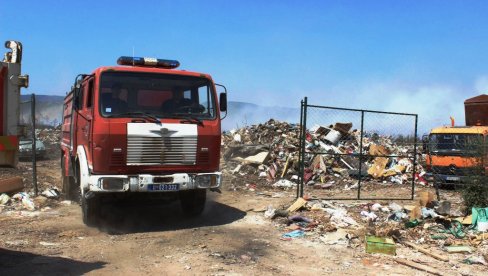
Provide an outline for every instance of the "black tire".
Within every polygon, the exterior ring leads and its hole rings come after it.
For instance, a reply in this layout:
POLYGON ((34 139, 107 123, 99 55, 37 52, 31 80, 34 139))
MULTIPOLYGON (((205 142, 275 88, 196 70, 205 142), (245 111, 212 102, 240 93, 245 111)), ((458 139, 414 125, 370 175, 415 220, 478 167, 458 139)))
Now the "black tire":
POLYGON ((64 161, 64 157, 65 156, 61 155, 61 165, 62 185, 62 190, 64 194, 66 199, 74 201, 78 201, 79 199, 79 189, 77 185, 76 180, 74 176, 66 176, 64 175, 65 171, 64 161))
POLYGON ((65 196, 66 199, 74 201, 78 201, 79 199, 79 189, 77 185, 73 176, 64 176, 62 177, 63 187, 63 192, 65 196))
POLYGON ((100 198, 96 196, 95 196, 91 198, 87 199, 86 196, 82 195, 81 198, 82 218, 85 225, 90 226, 97 226, 98 224, 99 215, 100 207, 100 198))
POLYGON ((206 199, 206 189, 197 189, 199 190, 181 191, 180 194, 180 201, 182 209, 185 215, 191 217, 195 217, 200 215, 204 211, 206 199))

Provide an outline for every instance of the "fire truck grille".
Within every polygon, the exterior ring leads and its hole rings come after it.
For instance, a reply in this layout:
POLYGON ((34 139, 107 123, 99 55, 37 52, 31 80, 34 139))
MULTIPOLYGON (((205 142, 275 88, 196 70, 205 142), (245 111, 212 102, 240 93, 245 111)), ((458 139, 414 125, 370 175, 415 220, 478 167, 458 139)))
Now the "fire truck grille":
POLYGON ((194 165, 196 161, 197 137, 152 137, 130 136, 128 137, 127 154, 127 165, 194 165))

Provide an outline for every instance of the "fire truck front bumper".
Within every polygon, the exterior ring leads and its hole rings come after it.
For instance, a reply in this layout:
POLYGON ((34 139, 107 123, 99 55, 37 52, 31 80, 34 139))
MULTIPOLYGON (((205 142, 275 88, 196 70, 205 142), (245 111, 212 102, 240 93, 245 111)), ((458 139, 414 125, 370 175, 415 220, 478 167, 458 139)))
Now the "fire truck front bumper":
POLYGON ((184 190, 203 189, 220 189, 222 182, 222 176, 221 172, 215 172, 213 173, 202 173, 194 174, 180 173, 169 175, 153 175, 149 174, 131 175, 94 175, 90 176, 89 190, 93 192, 175 192, 184 190))

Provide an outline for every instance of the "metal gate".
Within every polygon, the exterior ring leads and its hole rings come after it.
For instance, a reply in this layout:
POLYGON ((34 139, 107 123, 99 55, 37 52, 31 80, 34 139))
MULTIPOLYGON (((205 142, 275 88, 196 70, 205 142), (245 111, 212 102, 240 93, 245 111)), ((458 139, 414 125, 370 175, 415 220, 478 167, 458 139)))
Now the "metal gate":
POLYGON ((411 200, 414 196, 414 184, 417 177, 417 127, 418 115, 412 114, 355 109, 310 105, 305 97, 301 102, 300 126, 299 183, 297 190, 297 197, 307 196, 318 199, 338 199, 387 200, 398 199, 411 200))

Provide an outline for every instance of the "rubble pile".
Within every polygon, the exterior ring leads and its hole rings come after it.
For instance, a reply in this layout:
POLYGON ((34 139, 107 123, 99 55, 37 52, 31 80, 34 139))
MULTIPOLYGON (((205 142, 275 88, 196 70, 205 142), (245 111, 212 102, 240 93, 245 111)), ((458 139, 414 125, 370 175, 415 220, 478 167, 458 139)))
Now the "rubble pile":
POLYGON ((55 128, 48 128, 36 129, 36 137, 43 142, 48 145, 59 145, 61 137, 61 125, 55 128))
POLYGON ((424 191, 417 194, 417 200, 404 205, 393 202, 360 203, 340 203, 321 200, 306 200, 300 197, 288 207, 282 206, 276 209, 269 205, 264 213, 265 217, 273 221, 275 225, 282 233, 281 240, 288 241, 300 238, 305 238, 329 245, 338 245, 356 248, 364 247, 364 253, 377 253, 391 255, 396 255, 400 262, 405 260, 405 255, 412 255, 425 254, 424 263, 428 263, 426 258, 432 258, 449 263, 452 269, 458 269, 461 263, 488 266, 488 218, 484 213, 488 208, 479 208, 473 209, 473 214, 465 217, 455 208, 451 208, 451 201, 436 202, 431 192, 424 191), (480 213, 486 223, 481 223, 477 218, 480 213), (421 253, 412 252, 412 249, 421 253))
POLYGON ((46 148, 46 158, 49 159, 58 159, 59 157, 60 144, 61 134, 61 126, 59 126, 55 128, 48 128, 36 129, 36 137, 45 144, 46 148))
MULTIPOLYGON (((416 181, 421 184, 427 184, 422 176, 425 172, 421 166, 417 165, 414 176, 413 159, 414 145, 394 144, 392 137, 382 136, 372 133, 364 133, 362 141, 360 131, 352 129, 352 123, 336 123, 326 127, 316 125, 306 131, 304 170, 303 180, 307 187, 318 189, 343 188, 349 189, 357 187, 358 178, 373 183, 380 183, 403 184, 415 177, 416 181), (363 157, 361 165, 359 157, 362 148, 363 157)), ((282 122, 271 119, 265 123, 230 131, 223 134, 223 171, 235 176, 233 180, 242 176, 251 177, 252 182, 275 187, 290 188, 297 185, 299 178, 300 125, 282 122)), ((237 183, 232 183, 235 190, 237 183)))

